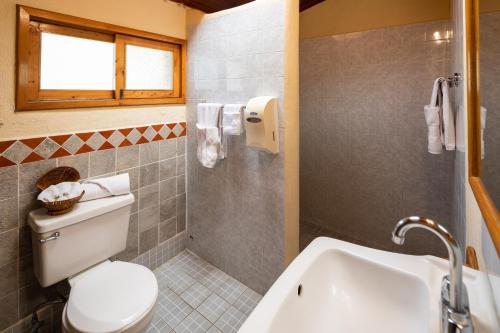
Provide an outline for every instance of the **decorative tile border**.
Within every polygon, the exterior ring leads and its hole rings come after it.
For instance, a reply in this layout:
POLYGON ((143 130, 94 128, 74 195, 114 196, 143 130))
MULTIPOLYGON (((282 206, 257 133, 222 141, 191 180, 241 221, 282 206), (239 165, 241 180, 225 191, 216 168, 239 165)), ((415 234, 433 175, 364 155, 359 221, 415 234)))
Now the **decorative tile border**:
POLYGON ((5 141, 0 141, 0 168, 9 166, 37 161, 50 159, 108 149, 146 143, 185 136, 187 133, 187 126, 185 122, 162 124, 112 130, 83 132, 51 136, 5 141))

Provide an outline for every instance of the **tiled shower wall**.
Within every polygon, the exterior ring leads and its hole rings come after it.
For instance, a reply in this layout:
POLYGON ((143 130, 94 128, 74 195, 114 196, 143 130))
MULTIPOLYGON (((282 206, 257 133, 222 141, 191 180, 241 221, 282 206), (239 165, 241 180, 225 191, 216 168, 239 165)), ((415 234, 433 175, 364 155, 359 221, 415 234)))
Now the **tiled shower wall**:
MULTIPOLYGON (((229 157, 221 161, 212 169, 203 168, 196 158, 196 136, 193 130, 188 136, 188 248, 208 261, 260 293, 265 292, 284 268, 284 155, 282 142, 279 155, 275 155, 254 151, 245 146, 245 135, 229 137, 227 148, 229 157)), ((280 114, 280 136, 284 135, 283 117, 285 4, 285 0, 260 0, 231 10, 196 18, 200 14, 194 11, 188 11, 188 37, 190 44, 188 51, 188 125, 195 129, 197 102, 246 103, 253 97, 267 95, 279 97, 278 107, 280 114)))
MULTIPOLYGON (((37 179, 47 171, 57 166, 72 166, 78 170, 82 179, 108 176, 127 172, 130 176, 132 192, 136 199, 132 209, 126 250, 117 256, 118 260, 132 261, 155 268, 185 248, 186 209, 185 178, 185 124, 175 124, 147 126, 138 128, 73 134, 47 138, 35 138, 17 141, 0 142, 0 157, 16 165, 0 167, 0 332, 12 325, 15 332, 29 331, 29 319, 18 321, 29 315, 35 306, 46 299, 54 296, 54 288, 41 288, 34 277, 30 230, 27 224, 27 214, 32 210, 39 207, 35 185, 37 179), (40 161, 26 162, 26 158, 34 155, 40 161), (64 149, 65 157, 56 157, 55 152, 64 149)), ((53 314, 54 331, 58 331, 61 309, 57 308, 53 314)), ((50 322, 51 309, 46 309, 44 318, 50 322)), ((59 284, 60 291, 66 290, 64 284, 59 284)))
POLYGON ((447 75, 447 43, 428 40, 435 31, 444 32, 447 23, 443 21, 394 27, 370 31, 300 40, 300 66, 301 194, 301 223, 313 224, 332 231, 337 237, 382 249, 408 253, 446 255, 440 240, 425 232, 413 231, 403 246, 395 246, 391 241, 391 232, 398 219, 411 215, 421 215, 435 219, 447 227, 452 225, 452 216, 454 168, 455 152, 446 152, 440 155, 427 154, 427 129, 422 108, 429 103, 434 78, 447 75))

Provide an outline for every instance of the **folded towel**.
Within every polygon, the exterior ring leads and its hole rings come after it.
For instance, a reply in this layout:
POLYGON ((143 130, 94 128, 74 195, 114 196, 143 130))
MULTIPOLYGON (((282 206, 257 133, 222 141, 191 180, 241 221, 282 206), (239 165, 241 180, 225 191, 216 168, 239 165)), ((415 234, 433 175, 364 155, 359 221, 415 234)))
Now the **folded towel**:
POLYGON ((130 193, 130 181, 128 173, 124 173, 119 175, 103 178, 88 180, 82 182, 82 186, 85 191, 85 193, 80 201, 87 201, 112 196, 122 195, 130 193))
POLYGON ((43 191, 38 195, 37 199, 44 202, 54 202, 59 201, 66 200, 78 197, 82 193, 83 189, 80 183, 76 182, 63 182, 58 184, 50 186, 43 191))
POLYGON ((439 90, 440 82, 441 78, 437 78, 434 83, 430 104, 424 107, 424 112, 425 118, 428 128, 428 149, 429 153, 434 154, 439 154, 442 152, 441 133, 441 124, 440 109, 438 99, 439 90))
POLYGON ((480 109, 480 124, 481 128, 480 132, 481 140, 481 159, 484 159, 485 155, 484 133, 484 132, 486 125, 487 110, 485 107, 481 106, 480 109))
POLYGON ((455 150, 456 147, 455 142, 455 120, 450 101, 449 96, 449 89, 447 79, 441 80, 442 104, 442 141, 447 151, 455 150))
POLYGON ((242 115, 244 106, 240 104, 227 104, 224 106, 223 117, 223 135, 241 135, 243 131, 242 115))
POLYGON ((197 126, 197 142, 198 140, 197 157, 202 165, 209 168, 214 168, 218 158, 224 158, 225 155, 222 143, 222 132, 221 128, 222 122, 221 112, 222 108, 222 104, 210 103, 199 103, 197 110, 198 115, 197 126))

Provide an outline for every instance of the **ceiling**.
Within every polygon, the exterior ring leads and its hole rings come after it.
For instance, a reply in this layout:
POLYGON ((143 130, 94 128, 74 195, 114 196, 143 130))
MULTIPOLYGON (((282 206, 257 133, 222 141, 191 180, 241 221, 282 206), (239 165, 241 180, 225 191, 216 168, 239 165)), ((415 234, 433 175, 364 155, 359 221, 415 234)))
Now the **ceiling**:
MULTIPOLYGON (((189 7, 198 9, 206 13, 211 13, 227 9, 241 5, 252 1, 254 0, 171 0, 173 1, 184 4, 189 7)), ((302 11, 311 7, 325 0, 300 0, 300 10, 302 11)))

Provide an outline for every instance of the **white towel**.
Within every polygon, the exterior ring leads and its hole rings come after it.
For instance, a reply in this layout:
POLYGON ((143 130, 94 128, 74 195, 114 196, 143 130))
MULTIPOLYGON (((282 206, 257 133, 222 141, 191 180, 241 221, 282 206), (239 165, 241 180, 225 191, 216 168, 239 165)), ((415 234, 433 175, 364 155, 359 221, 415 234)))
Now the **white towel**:
POLYGON ((209 168, 213 168, 215 165, 219 157, 220 143, 219 129, 216 127, 201 127, 197 124, 197 142, 198 140, 197 155, 198 159, 203 166, 209 168))
POLYGON ((424 112, 425 118, 428 128, 428 149, 429 153, 434 154, 439 154, 442 152, 441 133, 441 124, 440 109, 438 99, 441 78, 437 78, 434 83, 430 104, 424 107, 424 112))
POLYGON ((198 144, 197 153, 197 157, 202 165, 208 168, 214 168, 218 158, 224 158, 224 150, 222 146, 221 114, 222 104, 210 103, 199 103, 197 110, 198 119, 197 122, 197 140, 198 144))
POLYGON ((456 147, 455 142, 455 121, 449 97, 449 92, 448 81, 445 79, 441 80, 442 104, 442 141, 447 151, 455 150, 456 147))
POLYGON ((37 199, 44 202, 54 202, 59 201, 66 200, 78 197, 82 193, 83 189, 80 183, 76 182, 63 182, 58 184, 50 186, 44 190, 38 195, 37 199))
POLYGON ((480 132, 481 140, 481 159, 484 159, 485 155, 484 133, 484 131, 486 126, 487 110, 485 107, 481 106, 480 109, 480 124, 481 128, 480 132))
POLYGON ((80 201, 87 201, 112 196, 122 195, 130 193, 130 181, 128 173, 124 173, 119 175, 103 178, 88 180, 82 182, 83 189, 85 190, 85 194, 83 196, 80 201))
POLYGON ((242 119, 242 115, 244 106, 240 104, 224 104, 223 119, 223 135, 241 135, 243 131, 242 119))

